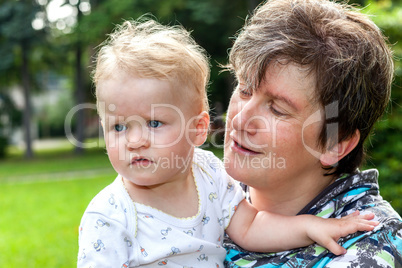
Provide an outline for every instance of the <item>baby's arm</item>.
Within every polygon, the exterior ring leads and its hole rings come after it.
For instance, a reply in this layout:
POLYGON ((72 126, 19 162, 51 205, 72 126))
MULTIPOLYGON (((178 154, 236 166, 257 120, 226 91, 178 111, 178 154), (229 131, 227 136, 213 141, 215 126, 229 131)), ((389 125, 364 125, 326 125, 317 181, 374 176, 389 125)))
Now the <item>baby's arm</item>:
POLYGON ((374 218, 374 214, 360 215, 358 211, 348 216, 338 219, 325 219, 311 215, 287 216, 271 213, 264 211, 258 211, 249 203, 245 200, 243 200, 234 214, 226 231, 230 238, 237 244, 249 251, 262 252, 277 252, 294 248, 307 246, 315 242, 327 248, 336 255, 345 254, 347 250, 336 243, 339 238, 358 231, 368 231, 373 230, 374 226, 379 224, 375 221, 368 221, 374 218))

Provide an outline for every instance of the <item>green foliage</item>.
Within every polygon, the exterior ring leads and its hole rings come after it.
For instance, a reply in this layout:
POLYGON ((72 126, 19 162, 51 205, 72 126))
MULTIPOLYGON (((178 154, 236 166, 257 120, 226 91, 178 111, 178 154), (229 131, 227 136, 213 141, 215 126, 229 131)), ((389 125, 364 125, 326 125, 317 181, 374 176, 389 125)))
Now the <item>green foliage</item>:
MULTIPOLYGON (((71 90, 66 90, 61 93, 56 100, 46 102, 39 108, 37 112, 37 116, 39 119, 39 138, 60 137, 65 137, 65 132, 64 125, 65 119, 68 113, 74 105, 74 102, 70 95, 72 95, 71 90)), ((66 88, 72 88, 69 84, 66 88)))
POLYGON ((226 107, 230 96, 231 88, 231 81, 228 74, 219 74, 220 69, 217 65, 226 63, 227 59, 227 51, 231 46, 231 38, 238 31, 243 24, 244 20, 248 13, 246 1, 238 0, 207 0, 203 1, 193 0, 152 0, 148 1, 132 0, 106 0, 98 1, 92 7, 91 14, 83 17, 73 33, 67 36, 71 40, 79 40, 84 44, 91 47, 96 47, 103 41, 116 25, 122 23, 123 20, 136 19, 145 14, 151 14, 162 23, 167 24, 180 24, 190 31, 197 42, 207 50, 211 57, 211 64, 212 70, 211 74, 210 97, 211 106, 213 107, 215 102, 219 101, 226 107))
MULTIPOLYGON (((20 62, 19 55, 20 53, 18 47, 22 45, 27 46, 31 44, 37 44, 41 41, 42 34, 32 28, 31 23, 40 9, 36 1, 28 1, 6 1, 0 5, 0 42, 1 46, 0 53, 0 69, 3 74, 11 74, 14 79, 18 79, 19 66, 20 62)), ((13 80, 10 81, 10 76, 1 76, 0 83, 5 84, 10 84, 13 80)))
POLYGON ((11 41, 18 42, 22 40, 29 40, 35 36, 35 32, 32 27, 31 23, 35 16, 36 12, 38 12, 37 5, 33 5, 29 2, 23 1, 9 1, 1 5, 0 14, 0 18, 2 22, 1 27, 1 33, 7 38, 11 41))
POLYGON ((402 172, 402 103, 402 64, 400 60, 402 57, 402 44, 398 41, 402 40, 402 33, 400 29, 402 22, 402 3, 394 1, 386 0, 374 1, 370 0, 365 3, 368 6, 362 11, 371 15, 373 20, 380 28, 388 39, 394 52, 395 72, 395 79, 393 85, 391 96, 391 100, 387 113, 380 122, 378 122, 375 128, 374 134, 367 143, 369 158, 366 165, 367 168, 374 167, 380 170, 380 175, 379 181, 384 198, 390 200, 394 200, 393 205, 401 214, 402 210, 402 203, 395 198, 399 196, 401 192, 402 172))

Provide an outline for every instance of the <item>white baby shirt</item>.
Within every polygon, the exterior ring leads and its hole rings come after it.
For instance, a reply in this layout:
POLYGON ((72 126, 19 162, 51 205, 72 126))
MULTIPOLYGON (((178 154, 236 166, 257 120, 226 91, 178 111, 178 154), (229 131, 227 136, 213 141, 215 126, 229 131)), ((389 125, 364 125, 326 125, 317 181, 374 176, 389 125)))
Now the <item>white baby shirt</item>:
POLYGON ((196 216, 189 218, 177 218, 145 205, 133 202, 126 191, 122 182, 122 178, 119 174, 114 182, 101 191, 91 202, 83 216, 79 231, 79 244, 78 267, 134 267, 138 266, 151 267, 222 267, 226 252, 222 245, 225 230, 237 206, 244 198, 244 193, 237 183, 227 175, 220 160, 211 153, 196 148, 193 160, 192 166, 199 197, 199 210, 196 216))

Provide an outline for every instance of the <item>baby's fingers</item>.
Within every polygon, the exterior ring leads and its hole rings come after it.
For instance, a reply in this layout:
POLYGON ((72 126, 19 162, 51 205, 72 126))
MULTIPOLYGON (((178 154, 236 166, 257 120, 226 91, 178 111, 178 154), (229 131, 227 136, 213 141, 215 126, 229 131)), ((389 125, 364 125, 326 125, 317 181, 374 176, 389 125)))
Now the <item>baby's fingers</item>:
MULTIPOLYGON (((374 219, 375 215, 374 213, 368 213, 366 214, 361 215, 356 216, 357 218, 366 220, 370 220, 374 219)), ((353 214, 356 212, 352 213, 353 214)))
POLYGON ((371 220, 375 218, 375 214, 370 212, 362 215, 361 213, 360 215, 360 211, 356 210, 356 211, 344 217, 341 218, 347 220, 352 218, 357 219, 361 219, 370 221, 371 220))
MULTIPOLYGON (((375 218, 375 214, 373 213, 369 213, 361 215, 359 211, 357 209, 356 211, 352 213, 347 216, 341 218, 342 221, 350 222, 354 222, 362 225, 363 226, 367 224, 372 226, 376 226, 380 223, 377 221, 371 221, 375 218)), ((361 227, 364 228, 366 227, 361 227)))
POLYGON ((380 223, 377 221, 371 221, 375 218, 375 214, 373 213, 360 214, 360 213, 358 210, 347 216, 342 218, 343 220, 352 221, 356 221, 363 224, 368 224, 374 226, 376 226, 380 223))
MULTIPOLYGON (((352 218, 342 218, 343 224, 340 225, 341 236, 345 236, 349 234, 354 233, 358 231, 370 231, 374 229, 374 227, 378 225, 380 223, 377 221, 373 221, 365 219, 364 215, 360 215, 352 218)), ((369 218, 373 218, 370 216, 366 217, 369 218)))
POLYGON ((380 223, 376 221, 368 221, 366 222, 362 222, 357 225, 356 230, 359 231, 370 231, 374 229, 374 227, 378 225, 380 223))
POLYGON ((374 213, 368 213, 361 215, 359 210, 357 210, 352 213, 344 217, 341 218, 343 219, 347 219, 354 218, 361 219, 370 220, 374 219, 375 215, 374 213))
POLYGON ((323 247, 325 247, 334 254, 337 255, 341 255, 346 254, 347 250, 338 244, 337 243, 336 241, 331 239, 332 240, 327 241, 326 245, 323 247))
POLYGON ((357 210, 352 213, 346 216, 342 217, 342 219, 347 219, 355 217, 359 215, 360 215, 360 211, 358 210, 357 210))

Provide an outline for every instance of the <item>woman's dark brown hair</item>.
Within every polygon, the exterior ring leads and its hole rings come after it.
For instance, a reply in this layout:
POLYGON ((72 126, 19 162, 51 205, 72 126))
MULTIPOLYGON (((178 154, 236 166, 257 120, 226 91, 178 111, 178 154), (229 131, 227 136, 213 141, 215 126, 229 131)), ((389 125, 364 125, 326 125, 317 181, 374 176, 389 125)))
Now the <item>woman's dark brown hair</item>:
POLYGON ((259 6, 238 35, 230 54, 229 68, 243 81, 251 88, 256 88, 264 77, 267 67, 278 60, 294 63, 306 68, 308 73, 314 76, 316 81, 315 98, 323 109, 327 107, 336 107, 336 111, 332 110, 337 117, 326 116, 329 120, 322 127, 318 143, 323 148, 330 148, 334 145, 353 136, 358 129, 360 133, 360 140, 355 149, 334 166, 329 168, 329 174, 353 173, 361 164, 365 154, 363 143, 369 135, 376 121, 382 116, 389 101, 394 69, 391 50, 380 30, 369 18, 350 5, 323 0, 271 0, 259 6), (326 124, 337 123, 336 131, 331 132, 326 124))

